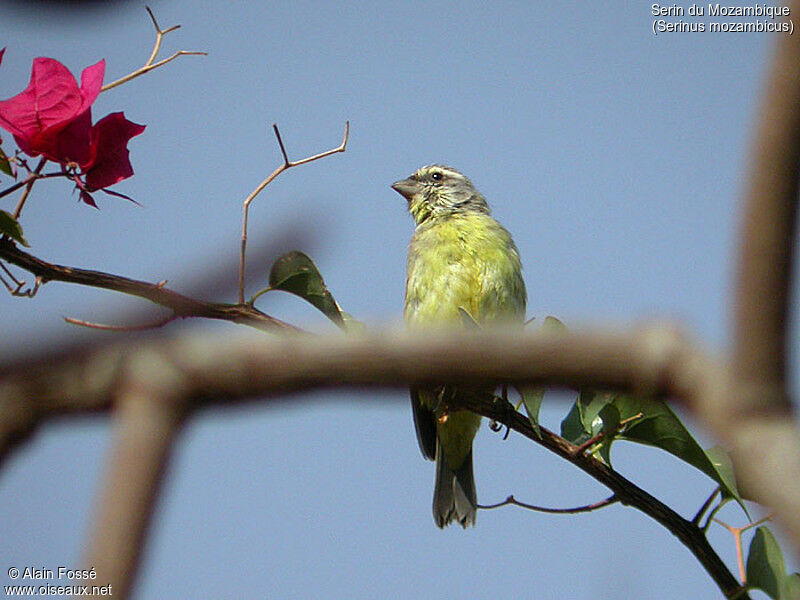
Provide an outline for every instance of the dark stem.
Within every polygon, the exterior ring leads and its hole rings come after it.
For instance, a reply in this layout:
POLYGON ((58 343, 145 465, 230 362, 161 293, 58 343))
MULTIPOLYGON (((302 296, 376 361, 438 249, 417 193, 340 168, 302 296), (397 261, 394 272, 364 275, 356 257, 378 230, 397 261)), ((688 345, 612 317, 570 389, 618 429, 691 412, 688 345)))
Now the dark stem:
POLYGON ((103 272, 63 266, 46 262, 21 250, 9 239, 0 239, 0 258, 25 270, 41 278, 43 283, 50 281, 59 281, 110 290, 143 298, 169 309, 178 317, 199 317, 223 320, 239 323, 267 331, 286 330, 299 331, 295 327, 265 314, 251 306, 247 305, 209 302, 188 297, 167 288, 161 283, 145 282, 103 272))

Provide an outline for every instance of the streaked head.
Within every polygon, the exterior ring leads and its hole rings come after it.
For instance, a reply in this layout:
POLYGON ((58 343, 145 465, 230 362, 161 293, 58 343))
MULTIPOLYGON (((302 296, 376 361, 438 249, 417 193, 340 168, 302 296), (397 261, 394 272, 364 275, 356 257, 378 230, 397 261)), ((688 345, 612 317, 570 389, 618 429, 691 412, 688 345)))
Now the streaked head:
POLYGON ((409 204, 409 210, 416 223, 420 224, 432 216, 437 216, 469 212, 489 213, 489 208, 485 199, 476 189, 468 178, 453 168, 436 164, 421 167, 407 179, 395 182, 391 187, 407 199, 409 204))

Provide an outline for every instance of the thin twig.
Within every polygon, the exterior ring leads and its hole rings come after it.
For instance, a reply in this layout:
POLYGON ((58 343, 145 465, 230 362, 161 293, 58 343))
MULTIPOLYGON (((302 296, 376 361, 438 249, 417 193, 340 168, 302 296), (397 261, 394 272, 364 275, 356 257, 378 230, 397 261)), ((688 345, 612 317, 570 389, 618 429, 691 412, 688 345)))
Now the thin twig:
POLYGON ((26 180, 25 188, 12 215, 15 220, 18 220, 25 203, 37 178, 39 178, 41 171, 44 167, 47 161, 47 158, 42 157, 31 175, 26 180))
POLYGON ((0 198, 10 194, 24 186, 31 184, 34 181, 38 179, 43 179, 55 177, 60 177, 69 176, 64 170, 61 171, 43 174, 38 174, 33 172, 28 175, 25 179, 15 183, 0 192, 0 198))
POLYGON ((41 285, 42 282, 40 277, 36 277, 35 280, 34 286, 24 291, 22 289, 26 284, 25 280, 18 279, 1 261, 0 263, 0 267, 12 281, 14 285, 7 283, 4 278, 0 277, 4 285, 11 295, 15 297, 22 297, 33 298, 36 294, 41 285))
POLYGON ((346 121, 342 143, 338 147, 297 161, 289 161, 277 124, 273 124, 273 129, 285 162, 277 168, 252 191, 245 199, 243 203, 243 212, 239 271, 238 302, 244 305, 244 293, 245 263, 247 236, 248 214, 250 204, 260 192, 279 175, 290 168, 321 159, 336 153, 345 151, 349 135, 349 121, 346 121))
POLYGON ((13 273, 0 261, 0 267, 12 281, 16 287, 15 288, 10 285, 6 283, 7 289, 13 294, 15 289, 18 290, 24 285, 24 281, 17 279, 13 273))
POLYGON ((699 526, 702 517, 706 512, 719 494, 721 494, 721 490, 720 486, 717 486, 712 493, 706 500, 700 508, 693 519, 692 518, 692 523, 699 526))
POLYGON ((107 91, 168 63, 180 56, 189 55, 200 55, 207 56, 208 53, 203 51, 193 51, 181 50, 176 52, 169 57, 160 61, 153 63, 159 52, 163 38, 166 34, 178 29, 181 25, 175 25, 162 30, 159 26, 152 11, 149 7, 145 7, 152 21, 156 31, 156 39, 150 56, 143 66, 127 75, 102 87, 100 91, 107 91))
POLYGON ((478 508, 486 510, 493 509, 508 505, 518 506, 533 511, 554 514, 572 514, 589 512, 600 509, 615 503, 619 502, 619 499, 614 495, 595 503, 582 506, 567 508, 553 508, 537 506, 516 500, 513 495, 509 495, 504 501, 495 504, 485 505, 478 505, 478 508))
POLYGON ((742 534, 746 531, 772 519, 772 514, 767 516, 743 527, 734 527, 716 518, 712 519, 733 534, 735 542, 735 548, 740 579, 742 585, 746 584, 746 574, 744 556, 742 541, 742 534))
POLYGON ((152 330, 160 328, 170 323, 179 317, 173 314, 168 316, 153 323, 130 326, 118 326, 87 321, 69 317, 64 317, 65 322, 87 328, 105 331, 122 332, 131 332, 152 330))

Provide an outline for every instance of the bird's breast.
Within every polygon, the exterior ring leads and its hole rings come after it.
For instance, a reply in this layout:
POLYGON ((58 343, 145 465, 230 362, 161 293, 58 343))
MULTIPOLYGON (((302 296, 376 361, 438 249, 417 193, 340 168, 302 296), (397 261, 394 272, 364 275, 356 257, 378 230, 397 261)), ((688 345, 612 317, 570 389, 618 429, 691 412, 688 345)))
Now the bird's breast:
POLYGON ((420 225, 413 236, 409 249, 407 276, 405 316, 409 325, 459 322, 461 318, 459 308, 466 309, 478 322, 503 318, 522 318, 525 307, 525 288, 522 279, 519 255, 509 233, 489 215, 476 214, 455 216, 420 225))

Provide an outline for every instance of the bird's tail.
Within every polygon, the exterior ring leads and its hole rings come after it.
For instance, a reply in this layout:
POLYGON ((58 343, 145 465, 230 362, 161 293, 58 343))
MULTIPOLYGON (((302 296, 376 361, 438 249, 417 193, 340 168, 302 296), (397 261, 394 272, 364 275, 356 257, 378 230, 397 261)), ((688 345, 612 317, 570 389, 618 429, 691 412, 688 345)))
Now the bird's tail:
POLYGON ((452 470, 447 464, 441 445, 437 445, 436 454, 436 477, 433 502, 433 511, 434 519, 438 527, 442 528, 455 520, 464 528, 475 523, 477 510, 477 498, 473 474, 472 451, 470 450, 462 464, 458 469, 452 470))

